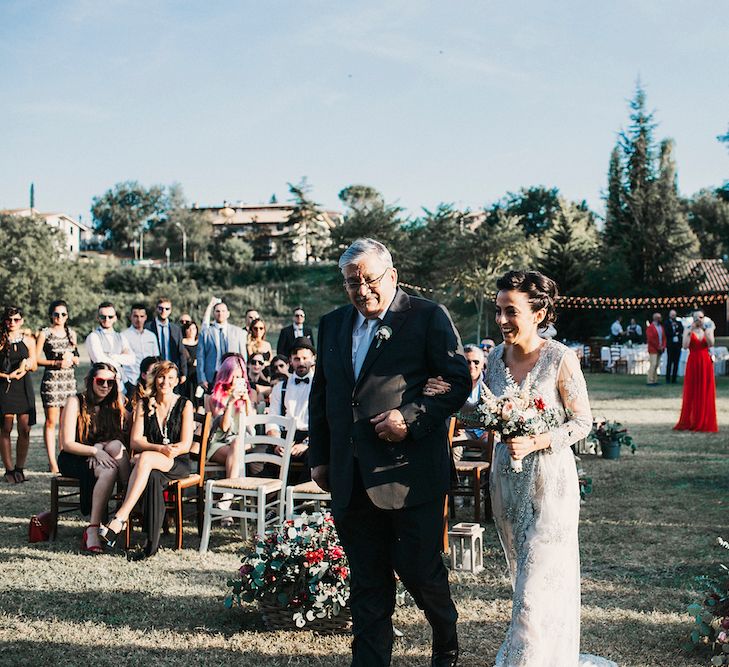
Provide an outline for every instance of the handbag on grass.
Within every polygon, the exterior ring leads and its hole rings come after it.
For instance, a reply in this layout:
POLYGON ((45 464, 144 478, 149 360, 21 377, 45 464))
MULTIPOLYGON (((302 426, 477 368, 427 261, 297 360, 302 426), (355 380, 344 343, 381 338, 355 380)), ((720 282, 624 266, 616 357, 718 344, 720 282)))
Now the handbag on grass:
POLYGON ((28 539, 30 543, 34 543, 44 541, 48 541, 50 536, 50 521, 51 515, 49 511, 45 511, 30 517, 29 528, 29 535, 28 539))

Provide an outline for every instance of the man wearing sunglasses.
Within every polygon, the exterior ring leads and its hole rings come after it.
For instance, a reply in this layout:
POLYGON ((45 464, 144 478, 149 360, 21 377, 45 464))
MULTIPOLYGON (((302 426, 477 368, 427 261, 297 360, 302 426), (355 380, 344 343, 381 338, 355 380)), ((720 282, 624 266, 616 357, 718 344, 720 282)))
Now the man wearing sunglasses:
POLYGON ((305 311, 300 307, 294 310, 291 324, 285 327, 281 330, 277 344, 277 354, 282 355, 288 358, 291 356, 292 348, 294 343, 298 338, 304 337, 313 342, 313 332, 311 327, 305 325, 305 311))
POLYGON ((198 366, 198 382, 206 391, 212 386, 215 374, 220 366, 223 357, 229 353, 237 353, 247 360, 247 334, 245 330, 229 322, 230 313, 226 304, 219 300, 213 308, 214 323, 200 332, 197 354, 198 366))
POLYGON ((151 331, 157 339, 159 347, 159 353, 162 359, 171 361, 176 364, 179 370, 179 387, 184 383, 187 373, 187 357, 182 339, 183 335, 180 325, 170 320, 172 309, 171 300, 166 297, 160 297, 157 301, 155 317, 144 326, 151 331))
POLYGON ((120 379, 120 389, 123 389, 121 384, 122 366, 134 364, 135 356, 125 338, 113 328, 117 318, 115 307, 111 302, 102 302, 98 308, 98 318, 99 326, 89 334, 85 341, 87 351, 92 364, 104 362, 114 366, 120 379))

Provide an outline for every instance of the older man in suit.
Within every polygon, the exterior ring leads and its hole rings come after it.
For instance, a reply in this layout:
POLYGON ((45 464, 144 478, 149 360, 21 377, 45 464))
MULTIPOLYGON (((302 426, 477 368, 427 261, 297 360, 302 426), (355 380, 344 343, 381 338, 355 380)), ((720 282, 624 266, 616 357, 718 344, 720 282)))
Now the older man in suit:
POLYGON ((331 492, 335 522, 351 566, 351 607, 353 622, 352 666, 372 667, 390 664, 393 639, 391 617, 394 609, 395 571, 423 611, 433 630, 432 665, 442 667, 456 665, 458 654, 456 627, 457 612, 450 596, 446 570, 441 559, 444 497, 449 487, 450 456, 447 438, 447 418, 464 403, 472 386, 458 335, 445 308, 427 300, 409 296, 397 287, 397 273, 387 248, 373 239, 358 239, 342 255, 339 262, 350 304, 324 316, 320 322, 316 370, 310 397, 309 456, 313 480, 331 492), (440 376, 453 387, 447 394, 425 397, 423 391, 427 378, 440 376))
POLYGON ((243 358, 247 360, 247 336, 245 330, 229 323, 230 314, 227 305, 221 301, 214 306, 213 314, 215 322, 203 330, 199 337, 197 356, 198 364, 197 368, 198 382, 206 391, 211 387, 216 373, 225 354, 232 353, 240 354, 243 358))

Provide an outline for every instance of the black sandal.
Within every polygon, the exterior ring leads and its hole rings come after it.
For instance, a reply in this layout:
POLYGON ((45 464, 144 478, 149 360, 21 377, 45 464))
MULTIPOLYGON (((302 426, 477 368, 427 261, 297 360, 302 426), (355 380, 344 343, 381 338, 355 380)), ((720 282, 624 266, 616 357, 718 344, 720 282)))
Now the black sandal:
POLYGON ((6 469, 6 470, 3 477, 6 482, 10 484, 16 484, 17 480, 15 476, 14 471, 6 469))
POLYGON ((16 467, 13 472, 14 478, 15 476, 16 483, 23 483, 27 481, 27 480, 24 474, 24 469, 16 467))
MULTIPOLYGON (((108 548, 113 549, 120 534, 126 529, 127 521, 123 521, 119 531, 114 531, 107 526, 109 525, 101 525, 99 529, 99 536, 108 548)), ((115 516, 112 520, 118 520, 115 516)))

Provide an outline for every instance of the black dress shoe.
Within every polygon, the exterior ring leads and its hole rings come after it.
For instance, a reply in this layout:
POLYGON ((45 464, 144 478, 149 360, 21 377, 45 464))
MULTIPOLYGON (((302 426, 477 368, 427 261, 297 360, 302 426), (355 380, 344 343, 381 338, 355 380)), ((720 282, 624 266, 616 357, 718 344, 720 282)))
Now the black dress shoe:
POLYGON ((454 650, 434 652, 431 659, 431 667, 456 667, 458 660, 458 649, 452 649, 454 650))

